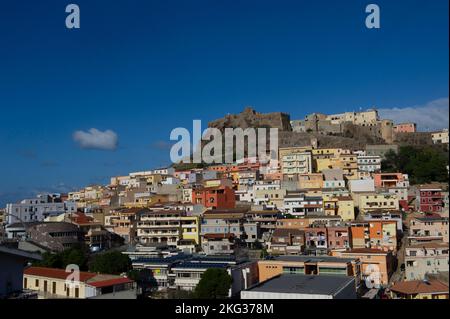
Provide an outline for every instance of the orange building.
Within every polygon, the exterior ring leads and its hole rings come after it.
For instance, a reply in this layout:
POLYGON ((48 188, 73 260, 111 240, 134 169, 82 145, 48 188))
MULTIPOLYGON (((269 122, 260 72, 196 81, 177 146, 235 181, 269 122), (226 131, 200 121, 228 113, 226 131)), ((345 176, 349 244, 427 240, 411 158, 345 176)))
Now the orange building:
POLYGON ((219 186, 217 187, 207 187, 195 189, 192 194, 192 202, 195 204, 201 204, 207 208, 217 209, 230 208, 235 208, 235 192, 233 188, 226 186, 219 186))
POLYGON ((277 256, 272 259, 258 261, 258 267, 259 281, 262 282, 281 274, 323 275, 332 275, 355 276, 358 284, 360 275, 360 266, 358 258, 341 258, 329 256, 320 256, 320 257, 296 255, 286 255, 284 256, 277 256))
POLYGON ((353 248, 366 248, 370 246, 370 236, 367 222, 362 222, 360 223, 352 223, 350 229, 352 245, 353 248))
POLYGON ((396 234, 397 230, 396 225, 396 221, 369 221, 369 232, 371 248, 381 249, 387 251, 387 250, 391 251, 395 253, 397 249, 397 238, 396 234))
POLYGON ((353 248, 367 248, 378 249, 384 251, 392 251, 395 255, 397 248, 397 234, 396 221, 376 220, 378 221, 358 222, 352 223, 350 228, 352 245, 353 248))
POLYGON ((377 173, 373 174, 374 183, 376 188, 387 188, 400 186, 399 185, 400 182, 404 182, 406 181, 405 176, 403 173, 377 173))
POLYGON ((366 287, 371 288, 377 288, 388 285, 390 276, 393 270, 393 257, 391 252, 385 252, 380 250, 367 248, 358 248, 347 251, 331 251, 331 255, 338 257, 359 259, 361 263, 361 270, 363 282, 365 282, 366 287))

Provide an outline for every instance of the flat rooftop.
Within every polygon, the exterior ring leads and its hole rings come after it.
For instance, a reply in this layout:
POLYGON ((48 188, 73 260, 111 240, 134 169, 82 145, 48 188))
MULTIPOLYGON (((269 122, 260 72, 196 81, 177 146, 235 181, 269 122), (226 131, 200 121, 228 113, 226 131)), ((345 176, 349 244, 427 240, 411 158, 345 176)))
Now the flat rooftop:
POLYGON ((276 261, 297 262, 309 262, 313 263, 320 262, 333 262, 338 263, 336 262, 346 263, 351 262, 355 260, 355 258, 347 258, 331 256, 314 256, 292 255, 283 255, 281 256, 275 256, 274 255, 272 259, 266 259, 269 261, 276 261))
POLYGON ((321 276, 317 275, 283 274, 263 282, 252 288, 247 291, 268 292, 285 293, 308 294, 333 295, 343 288, 355 281, 353 277, 343 276, 333 276, 325 275, 321 276))

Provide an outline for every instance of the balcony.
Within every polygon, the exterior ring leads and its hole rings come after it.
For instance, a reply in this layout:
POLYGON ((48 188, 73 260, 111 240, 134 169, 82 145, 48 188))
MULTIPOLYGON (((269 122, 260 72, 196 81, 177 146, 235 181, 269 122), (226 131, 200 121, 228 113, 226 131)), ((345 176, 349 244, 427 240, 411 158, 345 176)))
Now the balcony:
POLYGON ((159 231, 146 231, 138 230, 137 235, 140 236, 177 236, 181 233, 178 231, 163 232, 159 231))

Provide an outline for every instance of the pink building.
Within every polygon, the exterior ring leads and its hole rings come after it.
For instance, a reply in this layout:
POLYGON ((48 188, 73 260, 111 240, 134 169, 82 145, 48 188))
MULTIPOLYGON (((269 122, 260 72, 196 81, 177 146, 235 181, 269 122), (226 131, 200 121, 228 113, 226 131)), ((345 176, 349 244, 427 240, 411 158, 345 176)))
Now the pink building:
POLYGON ((327 240, 328 248, 332 250, 339 249, 349 249, 350 247, 350 231, 348 226, 329 226, 331 227, 327 227, 327 240))
POLYGON ((414 218, 410 221, 409 236, 410 234, 409 240, 422 241, 440 240, 445 243, 449 243, 449 234, 448 217, 441 216, 438 214, 433 214, 435 215, 414 218))
POLYGON ((402 123, 393 126, 394 133, 412 133, 416 132, 416 123, 402 123))

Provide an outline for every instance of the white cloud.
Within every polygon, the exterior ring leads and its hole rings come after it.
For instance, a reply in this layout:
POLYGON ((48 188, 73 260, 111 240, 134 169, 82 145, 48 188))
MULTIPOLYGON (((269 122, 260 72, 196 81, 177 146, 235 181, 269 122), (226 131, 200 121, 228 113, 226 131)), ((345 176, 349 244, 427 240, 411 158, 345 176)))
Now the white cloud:
POLYGON ((381 118, 390 119, 394 121, 394 123, 413 122, 417 124, 418 130, 423 131, 436 130, 450 127, 449 126, 449 97, 434 100, 422 105, 400 108, 399 107, 378 109, 381 118))
POLYGON ((73 136, 73 140, 78 143, 81 148, 86 149, 112 150, 114 150, 117 148, 118 140, 118 136, 115 132, 111 130, 107 130, 103 132, 98 130, 94 128, 90 128, 87 132, 83 131, 78 131, 74 132, 73 136))

